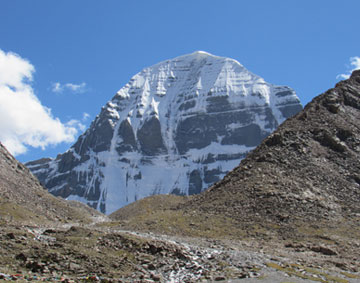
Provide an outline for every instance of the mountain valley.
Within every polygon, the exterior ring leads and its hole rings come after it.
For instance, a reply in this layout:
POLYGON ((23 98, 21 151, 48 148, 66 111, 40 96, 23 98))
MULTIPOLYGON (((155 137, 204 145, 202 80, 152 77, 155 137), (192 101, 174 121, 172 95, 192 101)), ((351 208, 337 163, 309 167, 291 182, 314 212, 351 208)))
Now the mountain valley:
MULTIPOLYGON (((360 202, 359 161, 360 147, 360 71, 354 71, 349 79, 338 83, 334 88, 315 98, 300 112, 283 123, 242 160, 240 164, 207 189, 196 195, 155 195, 146 197, 125 206, 107 216, 83 204, 73 201, 66 201, 49 193, 23 164, 18 162, 4 147, 0 146, 0 280, 68 282, 304 282, 360 282, 360 202)), ((31 166, 52 166, 48 159, 31 166)), ((63 173, 70 165, 63 160, 63 173)))

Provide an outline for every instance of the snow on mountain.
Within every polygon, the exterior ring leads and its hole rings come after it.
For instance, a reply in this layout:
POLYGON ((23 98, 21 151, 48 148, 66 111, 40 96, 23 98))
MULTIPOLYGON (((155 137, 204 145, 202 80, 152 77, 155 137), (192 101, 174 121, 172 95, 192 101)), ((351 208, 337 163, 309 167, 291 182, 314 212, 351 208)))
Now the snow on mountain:
POLYGON ((26 164, 51 193, 73 200, 79 200, 106 213, 110 213, 127 204, 153 194, 194 194, 199 193, 220 179, 254 148, 282 122, 302 109, 298 98, 293 90, 285 86, 277 86, 267 83, 260 77, 248 71, 236 60, 212 55, 201 50, 193 53, 165 61, 143 70, 137 74, 106 104, 87 130, 68 151, 54 159, 43 159, 26 164))

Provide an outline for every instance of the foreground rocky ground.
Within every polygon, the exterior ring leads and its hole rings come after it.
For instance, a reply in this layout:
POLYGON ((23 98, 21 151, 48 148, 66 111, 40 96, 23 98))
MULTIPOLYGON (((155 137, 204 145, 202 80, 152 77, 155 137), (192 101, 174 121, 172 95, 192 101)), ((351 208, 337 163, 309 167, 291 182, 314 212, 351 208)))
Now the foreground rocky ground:
POLYGON ((28 169, 14 159, 4 147, 0 146, 0 280, 67 282, 97 281, 108 282, 197 282, 202 281, 253 282, 360 282, 360 125, 360 71, 355 71, 349 80, 341 82, 333 89, 316 98, 301 112, 284 123, 222 180, 201 194, 191 197, 169 196, 153 196, 136 202, 106 217, 91 209, 75 202, 68 202, 51 196, 31 174, 28 169))
POLYGON ((92 225, 65 225, 49 227, 33 226, 14 226, 4 222, 0 227, 0 276, 1 280, 65 282, 189 282, 210 281, 251 282, 256 278, 258 282, 299 282, 359 282, 360 278, 358 257, 344 259, 341 247, 336 244, 307 244, 284 241, 270 243, 258 240, 221 239, 158 235, 154 233, 127 232, 120 229, 119 223, 111 222, 105 222, 92 225))

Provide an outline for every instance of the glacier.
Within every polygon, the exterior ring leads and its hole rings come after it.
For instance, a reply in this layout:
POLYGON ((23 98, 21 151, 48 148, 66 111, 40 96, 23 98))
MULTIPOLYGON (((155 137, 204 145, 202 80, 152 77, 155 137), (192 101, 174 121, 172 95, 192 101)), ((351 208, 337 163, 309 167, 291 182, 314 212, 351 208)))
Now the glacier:
POLYGON ((90 126, 66 152, 52 159, 46 158, 30 162, 26 164, 33 173, 52 194, 71 200, 81 201, 105 213, 109 214, 130 203, 145 197, 156 194, 171 194, 189 195, 199 193, 224 177, 226 173, 236 167, 249 151, 253 149, 282 122, 302 109, 300 102, 294 90, 286 86, 278 86, 265 82, 264 79, 250 72, 236 60, 224 57, 215 56, 203 51, 196 52, 165 61, 144 69, 129 80, 101 110, 90 126))

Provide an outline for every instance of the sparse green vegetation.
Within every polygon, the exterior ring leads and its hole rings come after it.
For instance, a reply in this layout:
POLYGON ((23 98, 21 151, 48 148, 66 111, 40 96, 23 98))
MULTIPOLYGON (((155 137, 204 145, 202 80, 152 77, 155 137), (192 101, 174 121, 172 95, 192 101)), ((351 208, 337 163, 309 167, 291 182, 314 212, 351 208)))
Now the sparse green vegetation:
POLYGON ((348 278, 356 279, 360 279, 360 276, 359 275, 353 274, 346 272, 343 271, 339 273, 341 273, 341 274, 348 278))
POLYGON ((39 216, 35 214, 30 210, 23 206, 17 204, 13 202, 9 202, 3 201, 0 200, 0 217, 3 221, 20 223, 23 222, 29 223, 34 222, 39 222, 47 220, 42 216, 39 216))
POLYGON ((286 273, 291 276, 295 276, 304 279, 306 279, 319 282, 325 282, 348 283, 349 281, 345 279, 335 276, 329 274, 321 270, 316 269, 307 267, 297 264, 289 264, 283 265, 277 264, 273 262, 269 262, 268 261, 267 266, 272 268, 286 273))

